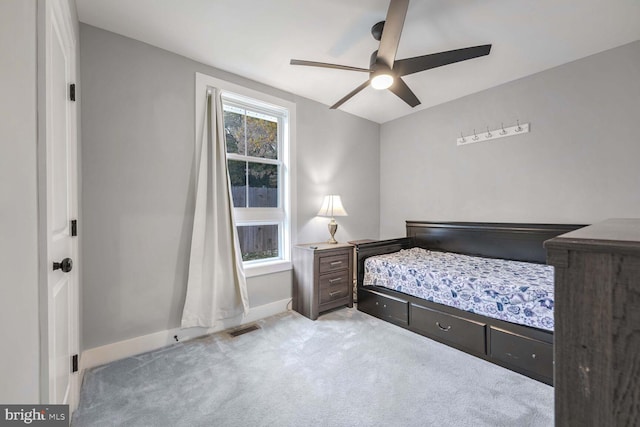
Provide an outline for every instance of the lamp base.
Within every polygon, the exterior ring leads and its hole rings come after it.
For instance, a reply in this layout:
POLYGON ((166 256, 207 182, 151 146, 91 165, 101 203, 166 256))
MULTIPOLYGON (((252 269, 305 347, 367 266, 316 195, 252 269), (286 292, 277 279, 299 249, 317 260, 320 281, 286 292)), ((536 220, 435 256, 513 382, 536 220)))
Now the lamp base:
POLYGON ((338 226, 333 217, 328 225, 328 229, 330 234, 330 238, 327 242, 327 243, 332 244, 337 244, 338 242, 335 238, 334 236, 337 230, 338 226))

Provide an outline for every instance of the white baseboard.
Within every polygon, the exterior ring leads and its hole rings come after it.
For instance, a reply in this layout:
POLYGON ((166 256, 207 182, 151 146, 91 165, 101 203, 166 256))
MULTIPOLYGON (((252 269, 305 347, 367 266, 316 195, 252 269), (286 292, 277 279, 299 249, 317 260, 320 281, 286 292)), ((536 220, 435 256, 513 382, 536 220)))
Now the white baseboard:
POLYGON ((181 342, 205 335, 236 327, 287 311, 291 298, 251 308, 246 316, 240 316, 222 321, 216 328, 201 328, 197 327, 185 329, 177 328, 162 331, 110 344, 82 351, 80 362, 81 374, 87 369, 106 364, 114 361, 161 348, 176 342, 176 338, 181 342))

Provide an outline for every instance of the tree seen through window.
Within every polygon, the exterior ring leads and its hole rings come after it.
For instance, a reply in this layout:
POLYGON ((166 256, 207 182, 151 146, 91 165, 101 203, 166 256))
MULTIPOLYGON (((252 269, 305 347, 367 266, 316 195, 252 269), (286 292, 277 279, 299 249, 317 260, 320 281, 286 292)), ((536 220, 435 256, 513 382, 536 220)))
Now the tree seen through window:
MULTIPOLYGON (((280 163, 278 150, 279 126, 278 118, 229 103, 224 105, 224 126, 229 176, 231 185, 234 208, 281 208, 279 201, 280 163)), ((261 225, 237 225, 243 261, 266 259, 279 257, 279 224, 263 224, 261 225)))

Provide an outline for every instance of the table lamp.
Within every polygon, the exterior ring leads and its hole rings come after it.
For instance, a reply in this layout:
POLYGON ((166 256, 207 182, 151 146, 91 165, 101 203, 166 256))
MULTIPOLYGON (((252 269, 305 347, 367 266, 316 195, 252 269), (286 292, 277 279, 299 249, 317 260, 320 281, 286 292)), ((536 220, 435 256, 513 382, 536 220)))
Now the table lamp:
POLYGON ((330 217, 331 219, 328 225, 328 229, 330 234, 330 238, 327 243, 334 244, 339 243, 335 240, 334 236, 337 230, 337 224, 334 218, 336 216, 348 216, 348 215, 342 204, 341 199, 339 195, 328 195, 324 197, 322 206, 317 216, 330 217))

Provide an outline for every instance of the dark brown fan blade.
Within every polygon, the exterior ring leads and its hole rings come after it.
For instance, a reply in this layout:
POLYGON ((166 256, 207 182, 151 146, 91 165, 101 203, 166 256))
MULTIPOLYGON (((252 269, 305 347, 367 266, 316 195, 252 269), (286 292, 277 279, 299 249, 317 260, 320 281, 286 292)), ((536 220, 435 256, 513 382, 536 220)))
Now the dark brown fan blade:
POLYGON ((378 51, 377 59, 385 63, 390 69, 394 67, 394 62, 403 27, 409 3, 409 0, 391 0, 387 14, 378 51))
POLYGON ((353 71, 365 72, 370 73, 370 70, 361 68, 334 64, 318 62, 302 60, 291 59, 290 64, 293 65, 298 65, 319 67, 337 69, 353 71))
POLYGON ((393 70, 396 75, 402 76, 442 66, 474 58, 490 54, 491 45, 485 45, 465 48, 405 59, 397 60, 394 65, 393 70))
POLYGON ((362 90, 369 85, 370 81, 368 80, 362 84, 348 94, 333 105, 329 108, 332 109, 336 109, 351 98, 362 90))
POLYGON ((388 89, 395 94, 413 108, 421 103, 417 97, 400 77, 396 77, 392 86, 388 89))

